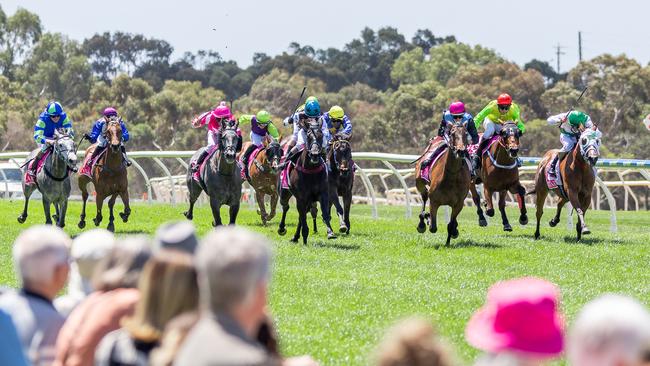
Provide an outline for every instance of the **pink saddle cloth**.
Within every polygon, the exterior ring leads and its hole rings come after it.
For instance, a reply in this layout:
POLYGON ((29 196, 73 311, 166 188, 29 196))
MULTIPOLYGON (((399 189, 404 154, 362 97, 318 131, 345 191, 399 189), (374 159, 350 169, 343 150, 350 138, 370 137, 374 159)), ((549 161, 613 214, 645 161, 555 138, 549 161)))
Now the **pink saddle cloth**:
MULTIPOLYGON (((261 151, 265 148, 262 146, 258 146, 250 155, 248 161, 248 170, 250 173, 251 168, 254 163, 256 158, 260 151, 261 151)), ((241 172, 241 176, 242 180, 246 180, 246 178, 244 170, 242 168, 241 172)), ((240 160, 240 165, 243 166, 243 161, 240 160)))
POLYGON ((98 162, 103 155, 107 152, 107 149, 105 149, 91 162, 89 161, 92 155, 92 154, 87 155, 84 160, 82 166, 82 168, 79 173, 81 175, 85 175, 90 178, 92 178, 92 171, 94 167, 98 162))
POLYGON ((429 151, 433 151, 435 155, 432 158, 429 164, 421 168, 420 173, 420 178, 424 179, 426 182, 430 183, 430 173, 432 168, 442 155, 445 150, 442 146, 446 146, 446 143, 444 142, 442 137, 438 136, 433 139, 432 143, 433 147, 432 149, 427 151, 426 154, 429 154, 429 151))
MULTIPOLYGON (((481 155, 484 155, 491 147, 494 143, 496 143, 499 138, 499 135, 495 135, 491 137, 489 141, 481 152, 481 155)), ((471 154, 475 154, 478 150, 478 144, 470 144, 468 147, 468 152, 471 154)))
POLYGON ((33 160, 29 163, 27 168, 24 174, 24 179, 25 185, 31 185, 36 184, 36 176, 43 168, 45 162, 47 158, 51 153, 51 150, 47 150, 42 156, 39 161, 33 160), (34 164, 37 164, 36 169, 36 175, 33 176, 28 172, 32 171, 34 164))
MULTIPOLYGON (((196 172, 193 173, 193 178, 195 181, 200 183, 201 179, 200 177, 207 163, 215 152, 217 151, 217 145, 212 145, 214 146, 209 147, 209 151, 207 156, 206 157, 202 162, 199 168, 196 172)), ((196 162, 195 161, 194 159, 192 162, 191 160, 191 165, 196 162)))
POLYGON ((280 180, 281 188, 284 189, 290 189, 290 180, 289 178, 291 169, 293 169, 293 164, 289 162, 281 172, 280 180))

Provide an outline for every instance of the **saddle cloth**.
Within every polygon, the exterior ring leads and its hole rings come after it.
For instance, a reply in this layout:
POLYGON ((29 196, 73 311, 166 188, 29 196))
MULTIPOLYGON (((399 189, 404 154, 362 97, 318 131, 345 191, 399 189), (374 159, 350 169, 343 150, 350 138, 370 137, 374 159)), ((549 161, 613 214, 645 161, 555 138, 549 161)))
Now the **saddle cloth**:
POLYGON ((430 173, 431 169, 442 155, 445 150, 444 148, 446 145, 442 137, 438 136, 433 139, 432 143, 432 147, 429 151, 433 151, 434 155, 427 166, 421 167, 420 172, 420 178, 424 179, 426 182, 430 183, 430 173))
POLYGON ((34 159, 29 163, 27 168, 24 173, 24 179, 25 185, 31 185, 36 184, 36 176, 43 168, 45 162, 47 158, 51 153, 51 151, 49 148, 42 156, 38 162, 34 159), (34 164, 36 164, 36 172, 35 176, 30 175, 28 172, 32 171, 34 164))
MULTIPOLYGON (((481 156, 485 154, 498 139, 500 137, 497 135, 495 135, 491 137, 489 141, 481 152, 481 156)), ((470 144, 468 147, 468 152, 471 154, 475 154, 478 150, 479 144, 470 144)))
MULTIPOLYGON (((211 158, 213 154, 217 151, 217 145, 214 145, 208 148, 209 150, 208 154, 202 162, 199 168, 196 172, 193 173, 193 178, 197 183, 201 183, 201 175, 204 170, 207 163, 211 158)), ((190 163, 190 165, 192 165, 197 161, 193 159, 190 163)))
POLYGON ((89 163, 89 159, 91 158, 92 154, 89 154, 85 157, 83 162, 81 171, 78 173, 81 175, 85 175, 90 178, 92 178, 92 170, 93 170, 95 165, 96 165, 103 155, 107 153, 107 149, 104 149, 93 161, 89 163))
MULTIPOLYGON (((248 159, 248 169, 249 173, 250 173, 252 165, 255 163, 256 157, 264 148, 263 146, 258 146, 250 155, 248 159)), ((244 170, 242 168, 241 172, 241 176, 242 180, 246 180, 246 178, 244 170)), ((243 161, 240 160, 240 165, 243 166, 243 161)))
MULTIPOLYGON (((549 173, 549 169, 550 161, 547 165, 547 167, 545 170, 545 177, 547 185, 549 189, 558 189, 561 195, 567 198, 568 196, 564 188, 561 174, 560 169, 560 162, 559 158, 556 163, 555 168, 556 175, 554 176, 549 173)), ((552 156, 551 163, 553 160, 557 156, 557 152, 552 156)))

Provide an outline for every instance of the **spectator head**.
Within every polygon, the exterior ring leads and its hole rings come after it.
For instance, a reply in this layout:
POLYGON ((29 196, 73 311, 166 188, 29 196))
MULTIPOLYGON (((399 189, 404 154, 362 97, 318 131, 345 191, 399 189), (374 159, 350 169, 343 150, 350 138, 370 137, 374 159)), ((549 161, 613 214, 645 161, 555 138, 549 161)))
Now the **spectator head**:
POLYGON ((69 251, 71 240, 67 234, 60 228, 48 225, 37 225, 22 232, 15 241, 13 249, 13 257, 19 280, 25 289, 30 290, 48 298, 53 299, 60 290, 64 287, 68 277, 70 256, 69 251))
POLYGON ((154 242, 156 250, 168 249, 179 250, 192 254, 195 252, 198 242, 194 225, 188 221, 179 221, 177 222, 170 222, 162 225, 157 230, 154 242))
POLYGON ((104 229, 94 229, 83 233, 76 237, 72 242, 71 255, 73 262, 71 266, 71 270, 69 288, 70 293, 75 292, 87 295, 93 291, 93 288, 91 280, 96 267, 101 260, 106 257, 115 244, 115 238, 112 233, 104 229))
POLYGON ((136 288, 142 270, 144 266, 149 259, 151 254, 151 248, 149 239, 145 236, 131 236, 117 241, 106 257, 101 260, 96 267, 93 276, 93 285, 96 291, 108 291, 120 288, 136 288))
POLYGON ((440 341, 436 331, 430 322, 426 320, 418 318, 411 318, 400 322, 389 331, 378 349, 378 354, 376 364, 380 366, 400 366, 404 365, 419 366, 449 366, 455 364, 448 350, 447 346, 440 341))
POLYGON ((650 343, 650 314, 646 308, 634 299, 618 295, 609 294, 600 297, 587 304, 580 312, 569 334, 568 356, 572 365, 579 366, 593 366, 642 365, 649 349, 650 343))
POLYGON ((553 284, 545 280, 530 277, 500 282, 493 285, 488 292, 486 304, 473 315, 466 328, 466 338, 469 344, 492 355, 511 354, 523 360, 541 360, 557 356, 563 351, 563 323, 559 308, 559 289, 553 284))
POLYGON ((143 269, 138 286, 140 293, 140 298, 133 316, 125 320, 123 325, 131 334, 134 339, 149 342, 158 342, 168 322, 177 315, 189 311, 196 311, 198 307, 198 288, 196 272, 191 255, 181 251, 163 250, 152 256, 143 269))
POLYGON ((270 247, 267 239, 260 235, 239 227, 223 227, 212 231, 202 241, 196 256, 197 269, 199 273, 199 283, 201 303, 207 309, 215 313, 226 313, 231 315, 241 322, 244 317, 247 324, 241 324, 250 336, 254 335, 265 315, 264 310, 266 304, 270 262, 270 247))

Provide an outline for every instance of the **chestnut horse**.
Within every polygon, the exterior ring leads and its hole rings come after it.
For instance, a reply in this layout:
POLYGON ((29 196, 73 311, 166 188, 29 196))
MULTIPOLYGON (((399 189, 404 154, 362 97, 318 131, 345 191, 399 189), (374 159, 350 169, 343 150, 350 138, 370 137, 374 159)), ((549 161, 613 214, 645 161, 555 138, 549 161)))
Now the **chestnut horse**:
MULTIPOLYGON (((124 212, 118 213, 125 224, 131 212, 129 201, 127 170, 123 160, 123 155, 121 150, 122 138, 122 130, 119 121, 111 119, 106 125, 105 136, 109 145, 105 151, 91 171, 92 179, 85 175, 79 173, 78 180, 78 184, 82 194, 83 204, 78 227, 85 228, 86 206, 87 200, 89 196, 87 188, 87 183, 92 182, 96 192, 96 202, 97 210, 96 217, 92 220, 97 227, 102 222, 102 207, 104 199, 109 197, 108 206, 110 211, 109 222, 107 229, 114 232, 114 205, 117 197, 119 195, 124 205, 124 212)), ((86 151, 86 157, 93 152, 97 145, 92 145, 86 151)))
MULTIPOLYGON (((278 192, 277 188, 279 168, 281 161, 283 151, 279 143, 275 141, 269 142, 265 139, 265 144, 255 157, 250 159, 252 163, 249 170, 250 180, 250 184, 254 189, 256 194, 256 198, 259 208, 258 212, 264 225, 276 215, 276 208, 278 200, 278 192), (267 214, 265 206, 265 196, 270 195, 270 214, 267 214)), ((241 151, 245 151, 251 143, 247 142, 243 146, 241 151)))
MULTIPOLYGON (((568 200, 576 211, 579 219, 576 225, 577 241, 584 235, 590 234, 585 219, 585 214, 591 203, 591 196, 595 180, 594 167, 599 157, 599 152, 601 132, 587 129, 580 136, 579 141, 573 149, 559 165, 558 173, 562 181, 566 196, 560 192, 559 187, 552 189, 559 197, 556 215, 548 224, 554 228, 560 221, 561 210, 568 200)), ((528 194, 536 193, 536 224, 535 239, 540 238, 540 220, 543 214, 544 203, 549 191, 546 179, 546 172, 549 164, 553 159, 558 150, 550 150, 544 156, 538 166, 535 178, 535 189, 528 194)))
MULTIPOLYGON (((483 183, 483 190, 486 203, 486 214, 491 218, 495 214, 492 195, 495 191, 499 193, 498 205, 501 216, 504 231, 513 231, 509 223, 505 209, 506 191, 516 195, 520 212, 519 223, 525 226, 528 222, 527 212, 524 199, 527 190, 520 184, 517 163, 517 157, 520 146, 520 140, 521 132, 515 123, 509 122, 504 124, 497 141, 490 146, 486 154, 482 156, 482 168, 480 172, 483 183)), ((477 214, 479 218, 479 226, 487 226, 487 222, 483 214, 478 193, 475 184, 471 184, 470 189, 473 200, 477 208, 477 214)))
MULTIPOLYGON (((422 210, 419 216, 418 232, 423 233, 426 229, 425 220, 429 221, 429 231, 434 234, 437 230, 437 224, 436 220, 438 207, 445 204, 452 208, 450 221, 447 226, 447 236, 446 245, 449 245, 452 238, 457 238, 459 234, 457 218, 464 205, 464 201, 467 196, 470 182, 470 171, 467 161, 466 139, 467 133, 465 125, 461 123, 454 123, 449 132, 449 137, 445 136, 446 145, 445 149, 433 164, 429 172, 429 184, 421 175, 421 169, 420 162, 422 158, 418 159, 416 166, 416 186, 422 198, 422 210), (428 199, 429 203, 429 213, 425 212, 428 199)), ((433 143, 427 149, 427 153, 433 149, 433 143)))

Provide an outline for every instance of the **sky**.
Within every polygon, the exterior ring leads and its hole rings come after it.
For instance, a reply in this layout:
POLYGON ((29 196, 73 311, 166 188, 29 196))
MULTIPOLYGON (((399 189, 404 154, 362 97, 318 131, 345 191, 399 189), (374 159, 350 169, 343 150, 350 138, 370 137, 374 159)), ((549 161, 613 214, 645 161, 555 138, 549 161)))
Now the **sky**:
POLYGON ((254 52, 264 52, 272 56, 286 50, 292 41, 317 48, 340 47, 358 36, 365 25, 375 29, 385 26, 395 27, 410 40, 417 29, 428 28, 437 36, 454 35, 459 41, 473 45, 479 44, 494 49, 503 57, 522 65, 534 58, 549 62, 556 67, 556 45, 562 45, 561 71, 566 71, 578 62, 578 32, 582 31, 584 60, 603 53, 626 54, 646 66, 650 60, 650 2, 642 0, 594 0, 590 1, 558 0, 450 0, 446 1, 384 0, 366 1, 344 0, 303 1, 288 0, 262 1, 240 0, 231 1, 197 0, 170 1, 166 0, 56 0, 2 0, 1 6, 8 15, 13 14, 18 6, 39 14, 46 31, 63 33, 79 41, 98 33, 119 31, 142 34, 168 41, 175 49, 174 57, 180 57, 184 52, 211 49, 219 52, 224 59, 233 59, 243 66, 250 65, 254 52))

